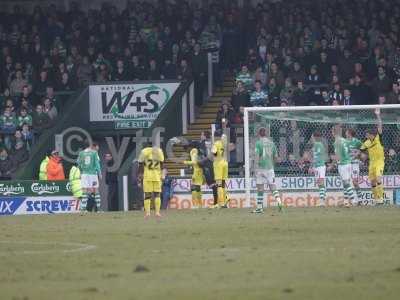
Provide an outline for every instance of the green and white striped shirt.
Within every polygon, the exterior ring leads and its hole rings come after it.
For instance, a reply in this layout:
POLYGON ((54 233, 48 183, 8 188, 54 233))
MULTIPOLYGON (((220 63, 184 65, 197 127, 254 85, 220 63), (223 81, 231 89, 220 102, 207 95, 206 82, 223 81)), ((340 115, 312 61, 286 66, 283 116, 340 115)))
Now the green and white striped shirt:
POLYGON ((253 91, 250 95, 250 102, 252 106, 264 106, 267 104, 268 100, 268 92, 264 90, 260 90, 262 91, 253 91))
POLYGON ((253 79, 250 73, 243 73, 241 72, 237 74, 236 78, 236 82, 241 81, 247 88, 252 86, 253 84, 253 79))

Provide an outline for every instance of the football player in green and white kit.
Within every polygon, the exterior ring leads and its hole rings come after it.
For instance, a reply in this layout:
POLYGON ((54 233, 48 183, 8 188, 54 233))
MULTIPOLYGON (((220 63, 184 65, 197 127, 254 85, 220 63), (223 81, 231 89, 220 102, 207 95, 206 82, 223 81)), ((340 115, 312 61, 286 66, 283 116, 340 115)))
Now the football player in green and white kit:
POLYGON ((312 149, 313 157, 313 165, 312 172, 316 178, 319 190, 319 194, 320 200, 319 206, 325 206, 326 192, 325 180, 326 172, 326 162, 327 156, 326 149, 321 139, 321 134, 319 131, 315 131, 312 136, 312 141, 313 145, 312 149))
POLYGON ((335 153, 338 157, 339 161, 338 162, 338 171, 340 176, 342 180, 344 192, 345 204, 347 207, 353 204, 355 200, 354 191, 351 180, 352 171, 351 164, 352 159, 348 142, 342 135, 342 127, 339 125, 335 125, 332 130, 335 140, 334 145, 335 153))
POLYGON ((267 135, 267 130, 264 128, 260 128, 258 134, 259 132, 259 138, 256 142, 255 147, 255 152, 256 158, 255 162, 256 166, 255 175, 256 175, 257 195, 257 206, 253 213, 263 213, 263 209, 264 195, 265 185, 269 185, 268 186, 278 205, 280 212, 282 209, 282 202, 278 191, 275 182, 274 163, 278 158, 276 145, 274 143, 267 135))
MULTIPOLYGON (((79 153, 77 162, 78 166, 81 171, 81 184, 83 191, 83 195, 80 207, 81 211, 86 211, 89 198, 95 202, 95 210, 98 211, 100 210, 100 195, 98 190, 99 186, 99 177, 101 177, 101 172, 100 161, 98 153, 98 143, 92 143, 89 147, 79 153)), ((92 206, 88 208, 92 211, 92 206)))
POLYGON ((361 141, 354 136, 356 136, 356 132, 352 128, 348 128, 345 132, 346 139, 347 139, 352 159, 351 163, 352 171, 352 179, 354 188, 356 192, 357 198, 357 202, 352 204, 362 205, 362 194, 359 186, 360 168, 360 158, 359 160, 360 153, 360 149, 362 145, 361 141))

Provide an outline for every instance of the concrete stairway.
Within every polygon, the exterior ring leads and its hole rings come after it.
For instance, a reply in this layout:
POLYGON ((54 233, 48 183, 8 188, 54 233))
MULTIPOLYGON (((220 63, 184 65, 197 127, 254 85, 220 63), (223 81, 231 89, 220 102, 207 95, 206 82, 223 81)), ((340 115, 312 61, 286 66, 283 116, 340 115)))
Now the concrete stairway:
MULTIPOLYGON (((201 132, 211 130, 211 126, 215 121, 217 113, 223 101, 230 101, 234 85, 234 79, 229 76, 225 78, 222 88, 217 88, 212 97, 205 103, 201 109, 199 114, 196 118, 195 122, 189 125, 187 133, 183 135, 187 140, 199 140, 200 138, 201 132)), ((188 168, 182 163, 178 163, 167 160, 164 165, 168 170, 169 174, 175 176, 180 176, 180 169, 188 168)), ((174 152, 176 157, 180 157, 185 156, 188 160, 189 154, 184 150, 182 146, 176 145, 178 146, 174 146, 174 152)))

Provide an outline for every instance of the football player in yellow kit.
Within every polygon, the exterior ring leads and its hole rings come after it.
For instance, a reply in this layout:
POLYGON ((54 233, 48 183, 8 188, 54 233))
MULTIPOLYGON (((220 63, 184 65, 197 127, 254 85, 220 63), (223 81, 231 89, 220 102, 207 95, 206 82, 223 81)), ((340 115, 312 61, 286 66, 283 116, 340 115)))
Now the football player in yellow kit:
POLYGON ((369 159, 368 177, 371 183, 373 196, 374 196, 375 204, 378 205, 383 204, 384 192, 383 184, 382 179, 384 168, 384 148, 381 141, 382 129, 382 122, 380 113, 380 109, 376 109, 375 114, 377 118, 377 127, 366 131, 366 136, 367 140, 362 144, 360 150, 367 151, 369 159))
POLYGON ((192 198, 192 202, 193 208, 201 208, 202 206, 202 196, 201 187, 204 183, 205 181, 204 177, 203 170, 199 163, 199 151, 197 148, 193 147, 190 152, 190 160, 184 162, 185 165, 189 165, 192 166, 193 170, 191 186, 192 198))
POLYGON ((213 165, 214 173, 214 177, 216 182, 217 188, 218 201, 217 205, 212 206, 215 208, 222 207, 227 207, 229 200, 227 197, 225 189, 226 182, 228 178, 228 163, 225 157, 226 146, 227 142, 226 137, 221 130, 216 130, 214 134, 215 140, 211 151, 214 157, 213 165))
POLYGON ((139 168, 139 178, 143 180, 144 202, 145 218, 150 217, 151 204, 151 200, 154 200, 155 213, 156 217, 161 217, 160 211, 161 205, 161 198, 160 198, 162 187, 162 182, 161 175, 162 165, 164 161, 164 155, 162 150, 158 147, 148 145, 141 152, 139 158, 140 167, 139 168))

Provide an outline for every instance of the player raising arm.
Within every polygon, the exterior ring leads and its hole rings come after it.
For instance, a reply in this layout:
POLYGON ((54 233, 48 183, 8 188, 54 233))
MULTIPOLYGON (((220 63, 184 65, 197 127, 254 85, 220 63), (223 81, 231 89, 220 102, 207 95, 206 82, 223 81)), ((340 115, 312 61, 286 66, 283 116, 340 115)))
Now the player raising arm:
POLYGON ((228 163, 225 157, 225 149, 227 142, 226 137, 221 130, 216 130, 214 134, 215 141, 211 150, 214 159, 213 164, 214 177, 216 184, 217 188, 218 202, 217 204, 212 206, 212 208, 217 208, 222 207, 226 208, 229 201, 227 197, 225 187, 226 189, 226 182, 228 178, 228 163))
POLYGON ((366 131, 366 141, 362 145, 360 149, 363 151, 367 151, 369 159, 369 164, 368 173, 369 179, 371 183, 373 196, 374 196, 375 204, 379 205, 383 204, 384 191, 382 182, 382 178, 385 164, 384 159, 384 148, 381 142, 382 128, 382 122, 380 113, 380 109, 376 109, 375 114, 377 118, 377 127, 366 131))
POLYGON ((204 183, 204 177, 203 170, 199 163, 199 159, 198 155, 199 151, 196 147, 193 147, 190 152, 190 160, 188 161, 184 161, 184 164, 192 166, 193 170, 191 185, 192 199, 192 203, 194 208, 201 208, 202 206, 202 196, 201 187, 204 183))
POLYGON ((319 131, 315 131, 312 136, 312 141, 313 145, 312 149, 313 157, 313 165, 312 172, 316 178, 319 190, 319 194, 320 200, 319 206, 325 206, 326 192, 325 182, 326 168, 326 164, 325 166, 327 155, 326 150, 324 145, 321 140, 321 134, 319 131))
POLYGON ((267 184, 278 205, 280 212, 282 209, 282 202, 278 191, 275 182, 274 163, 278 158, 277 149, 274 143, 267 135, 267 130, 264 128, 259 129, 259 130, 259 138, 256 142, 255 146, 256 162, 256 172, 257 198, 256 200, 257 206, 253 213, 263 213, 264 192, 265 186, 267 184))
POLYGON ((163 151, 159 147, 153 146, 149 143, 141 152, 138 160, 140 164, 139 169, 139 176, 140 180, 143 180, 144 202, 145 218, 150 217, 151 201, 154 200, 155 213, 156 217, 161 217, 160 210, 161 206, 161 202, 160 193, 161 195, 162 182, 161 175, 162 165, 164 161, 164 156, 163 151))
POLYGON ((335 153, 339 159, 338 164, 338 168, 339 174, 342 180, 344 192, 345 204, 347 207, 353 204, 355 200, 354 194, 354 190, 351 183, 351 172, 352 174, 351 165, 351 158, 350 151, 347 140, 342 137, 342 128, 339 124, 333 127, 333 133, 335 140, 334 145, 335 153))
POLYGON ((362 194, 359 186, 360 168, 360 160, 359 158, 360 154, 360 150, 359 150, 362 144, 360 140, 355 137, 356 135, 354 129, 349 128, 345 130, 345 134, 348 144, 352 160, 351 162, 352 176, 352 180, 354 188, 356 192, 357 198, 357 203, 359 206, 362 202, 362 194))

